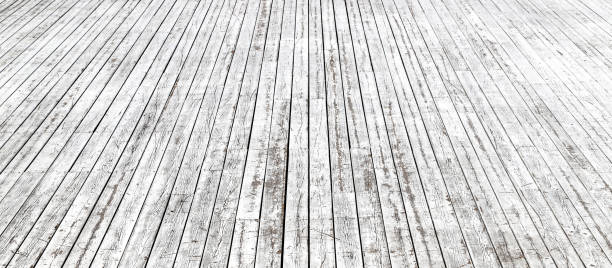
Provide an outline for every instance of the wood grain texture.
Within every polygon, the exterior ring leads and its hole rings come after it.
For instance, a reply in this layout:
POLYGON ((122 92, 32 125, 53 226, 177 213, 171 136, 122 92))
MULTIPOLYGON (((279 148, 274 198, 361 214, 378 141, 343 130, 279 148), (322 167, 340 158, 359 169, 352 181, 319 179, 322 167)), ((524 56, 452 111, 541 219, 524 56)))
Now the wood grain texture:
POLYGON ((88 0, 6 0, 0 2, 0 267, 439 267, 612 267, 612 99, 612 3, 602 0, 88 0))

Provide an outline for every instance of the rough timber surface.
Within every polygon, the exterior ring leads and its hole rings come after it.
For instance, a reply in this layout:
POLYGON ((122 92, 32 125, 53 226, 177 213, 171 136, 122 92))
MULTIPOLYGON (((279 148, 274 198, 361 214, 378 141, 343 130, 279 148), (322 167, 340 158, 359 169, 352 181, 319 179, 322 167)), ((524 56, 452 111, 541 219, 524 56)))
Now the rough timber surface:
POLYGON ((600 0, 4 0, 0 2, 0 267, 452 267, 612 267, 612 1, 600 0))

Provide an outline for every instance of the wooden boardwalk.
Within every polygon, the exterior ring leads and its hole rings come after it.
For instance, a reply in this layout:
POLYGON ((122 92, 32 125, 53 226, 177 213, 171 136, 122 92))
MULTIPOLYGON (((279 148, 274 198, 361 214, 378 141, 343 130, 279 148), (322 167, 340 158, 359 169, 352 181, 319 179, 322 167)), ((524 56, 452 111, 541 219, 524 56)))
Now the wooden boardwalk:
POLYGON ((612 267, 612 2, 605 0, 1 0, 0 5, 0 267, 42 267, 224 267, 419 267, 612 267))

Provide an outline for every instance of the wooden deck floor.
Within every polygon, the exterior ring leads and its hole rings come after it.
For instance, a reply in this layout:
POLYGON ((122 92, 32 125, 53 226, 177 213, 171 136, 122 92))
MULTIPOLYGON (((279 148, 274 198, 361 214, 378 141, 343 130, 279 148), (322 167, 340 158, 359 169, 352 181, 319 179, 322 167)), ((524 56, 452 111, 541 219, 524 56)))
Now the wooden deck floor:
POLYGON ((186 266, 337 267, 498 267, 612 267, 612 2, 605 0, 50 0, 4 0, 0 2, 0 265, 12 267, 97 267, 186 266))

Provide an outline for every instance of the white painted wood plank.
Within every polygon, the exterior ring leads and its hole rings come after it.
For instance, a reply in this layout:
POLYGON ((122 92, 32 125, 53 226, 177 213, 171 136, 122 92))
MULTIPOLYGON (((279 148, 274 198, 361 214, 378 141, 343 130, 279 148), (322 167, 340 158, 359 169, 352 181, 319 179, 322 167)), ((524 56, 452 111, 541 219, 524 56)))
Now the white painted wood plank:
MULTIPOLYGON (((364 265, 366 256, 374 263, 381 260, 380 247, 372 252, 364 252, 359 228, 360 221, 358 213, 357 192, 354 180, 349 139, 349 133, 344 95, 344 90, 341 77, 340 54, 335 24, 333 1, 321 1, 321 12, 322 24, 325 79, 329 151, 333 211, 334 219, 334 233, 336 257, 336 265, 340 267, 352 267, 364 265)), ((371 229, 363 233, 371 238, 376 236, 371 229)), ((374 212, 370 210, 370 216, 374 212)))
MULTIPOLYGON (((40 94, 30 95, 31 100, 25 102, 18 111, 18 117, 10 118, 18 122, 9 123, 14 130, 7 129, 2 137, 5 142, 1 148, 6 157, 2 164, 2 169, 8 172, 15 173, 21 172, 29 165, 36 154, 45 143, 58 125, 62 122, 63 113, 48 115, 53 111, 57 112, 70 106, 73 102, 69 103, 65 100, 74 100, 75 95, 79 97, 79 93, 67 91, 68 87, 59 87, 70 80, 57 81, 63 78, 71 77, 79 73, 74 73, 78 65, 86 64, 87 56, 91 57, 96 49, 91 46, 99 43, 94 41, 96 37, 103 37, 113 32, 111 28, 105 29, 106 24, 98 19, 106 15, 109 19, 113 18, 114 13, 121 9, 124 2, 117 2, 112 8, 110 14, 104 13, 95 14, 82 30, 89 33, 84 41, 89 41, 93 42, 64 53, 73 53, 71 57, 65 58, 55 66, 59 72, 56 76, 40 76, 51 80, 46 82, 59 82, 50 88, 41 86, 37 83, 33 90, 39 90, 40 94), (71 75, 62 76, 62 71, 71 75), (86 28, 97 23, 97 27, 86 28), (33 113, 33 109, 37 109, 37 113, 33 113), (40 129, 45 131, 36 133, 40 129), (65 94, 69 92, 74 94, 65 94), (76 60, 80 60, 77 64, 76 60)), ((26 89, 34 87, 29 84, 23 85, 26 89)), ((71 49, 70 45, 64 49, 71 49)), ((3 105, 2 108, 9 106, 3 105)))
MULTIPOLYGON (((308 100, 306 109, 308 116, 308 176, 307 189, 308 199, 307 204, 309 255, 308 260, 311 265, 322 267, 335 267, 337 263, 335 225, 332 181, 331 176, 331 165, 328 130, 328 120, 325 67, 325 52, 322 14, 320 1, 309 1, 308 6, 308 83, 308 100)), ((305 150, 293 153, 305 153, 305 150)))
MULTIPOLYGON (((522 121, 531 123, 533 129, 542 129, 548 133, 548 139, 537 138, 547 134, 533 135, 533 142, 541 148, 545 148, 542 154, 552 168, 567 171, 572 170, 566 174, 557 173, 556 177, 571 199, 574 200, 575 205, 585 221, 590 226, 596 225, 605 230, 609 229, 609 223, 597 202, 588 192, 582 181, 590 180, 590 184, 597 185, 601 178, 581 153, 580 149, 593 153, 590 148, 597 147, 593 144, 582 146, 583 139, 579 133, 575 130, 566 133, 561 124, 557 122, 556 118, 541 101, 536 99, 536 103, 532 103, 529 98, 519 92, 515 93, 511 90, 521 90, 520 86, 512 86, 507 76, 497 71, 491 71, 494 78, 502 87, 500 92, 514 109, 530 110, 530 112, 517 112, 521 117, 525 117, 522 121), (572 138, 579 143, 575 144, 572 138)), ((590 230, 602 245, 608 244, 607 232, 603 232, 599 228, 590 230)), ((605 196, 610 194, 605 189, 598 192, 596 196, 605 196)), ((489 53, 480 53, 485 57, 490 57, 489 53)), ((567 129, 574 124, 563 124, 567 129)), ((496 68, 485 66, 492 70, 496 68)))
MULTIPOLYGON (((215 202, 202 258, 201 265, 206 266, 247 265, 254 260, 256 239, 246 243, 251 246, 250 250, 232 252, 232 238, 240 239, 240 235, 234 236, 233 231, 241 232, 238 220, 246 216, 246 225, 249 225, 251 217, 237 214, 240 207, 240 197, 243 192, 241 185, 244 180, 248 181, 252 179, 255 185, 264 176, 263 171, 257 176, 257 167, 265 168, 265 154, 269 135, 258 136, 253 131, 261 126, 253 124, 260 120, 254 119, 255 110, 259 107, 268 114, 270 108, 271 94, 274 89, 274 80, 275 72, 265 73, 277 68, 268 62, 278 55, 278 43, 282 18, 282 7, 275 1, 261 1, 255 26, 255 34, 251 42, 246 63, 244 76, 237 88, 228 83, 224 92, 228 94, 221 99, 222 109, 217 120, 221 122, 221 130, 227 132, 227 137, 219 141, 226 146, 226 155, 219 154, 219 166, 222 170, 219 186, 215 198, 215 202), (251 161, 255 161, 254 169, 246 169, 251 161), (238 253, 239 259, 233 259, 232 253, 238 253), (240 253, 245 253, 244 259, 240 253)), ((269 126, 265 119, 261 124, 262 130, 269 126)), ((247 234, 249 226, 244 226, 247 234)), ((218 165, 212 165, 213 170, 218 165)), ((247 195, 248 189, 244 189, 247 195)))
MULTIPOLYGON (((211 86, 214 90, 205 102, 202 111, 206 116, 202 127, 206 127, 211 135, 205 150, 200 149, 199 157, 187 159, 190 163, 189 167, 198 162, 202 169, 199 174, 191 212, 188 217, 181 244, 175 264, 182 267, 187 266, 196 266, 208 261, 202 259, 202 254, 207 248, 208 227, 212 220, 217 192, 222 174, 226 142, 230 135, 231 120, 233 120, 233 109, 241 106, 235 102, 241 90, 243 77, 251 77, 246 86, 257 89, 257 82, 254 77, 258 78, 261 65, 256 63, 262 57, 265 38, 265 32, 253 36, 250 32, 254 29, 263 30, 267 25, 270 3, 251 1, 248 4, 246 16, 235 49, 227 49, 228 52, 236 52, 229 61, 225 60, 226 67, 214 71, 217 72, 224 71, 223 76, 213 75, 215 81, 211 86), (217 113, 205 110, 212 105, 220 107, 217 113), (252 67, 245 70, 247 63, 256 60, 252 67), (234 104, 229 100, 234 98, 234 104)), ((228 262, 231 236, 225 238, 226 247, 216 257, 222 263, 228 262)), ((222 228, 231 228, 234 224, 230 224, 222 228)), ((240 3, 246 5, 246 1, 240 3)), ((225 233, 231 235, 231 231, 225 233)))
MULTIPOLYGON (((291 67, 290 82, 284 85, 286 91, 291 88, 288 132, 286 174, 286 189, 284 205, 284 213, 282 250, 283 266, 306 266, 309 262, 314 263, 315 255, 309 252, 309 242, 313 243, 314 239, 309 239, 309 203, 309 124, 308 114, 309 106, 309 79, 319 77, 314 70, 310 72, 309 45, 309 32, 316 29, 309 26, 309 1, 296 0, 287 13, 292 22, 287 22, 286 27, 294 26, 294 30, 283 28, 283 32, 292 32, 293 36, 286 34, 281 37, 281 42, 286 45, 281 47, 281 52, 285 55, 291 53, 291 60, 280 57, 283 72, 288 72, 289 65, 291 67)), ((314 247, 318 250, 326 250, 325 247, 314 247)), ((333 254, 333 243, 331 249, 327 248, 333 254)))
POLYGON ((612 187, 612 111, 605 101, 611 96, 612 46, 611 3, 599 0, 483 0, 343 0, 339 1, 271 0, 144 0, 108 1, 6 0, 0 2, 0 263, 6 266, 272 266, 403 266, 535 266, 608 266, 612 261, 612 187))

